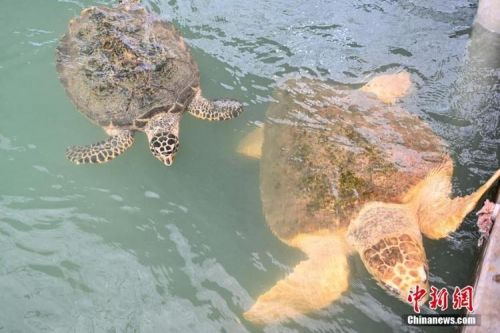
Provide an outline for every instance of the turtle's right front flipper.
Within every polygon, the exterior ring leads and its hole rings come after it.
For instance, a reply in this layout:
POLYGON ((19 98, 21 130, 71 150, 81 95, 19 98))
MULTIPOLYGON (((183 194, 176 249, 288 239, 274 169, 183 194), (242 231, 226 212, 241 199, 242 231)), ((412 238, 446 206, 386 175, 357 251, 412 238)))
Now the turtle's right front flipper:
POLYGON ((246 319, 258 324, 270 324, 299 317, 301 315, 324 308, 340 297, 343 292, 348 289, 348 279, 349 273, 346 248, 342 236, 335 234, 308 235, 303 234, 296 237, 291 244, 300 248, 307 254, 309 258, 299 263, 290 275, 278 282, 275 286, 259 297, 256 302, 244 315, 246 319))
POLYGON ((193 99, 190 103, 187 109, 188 112, 195 117, 202 119, 211 121, 216 120, 216 121, 225 120, 231 119, 236 117, 243 112, 243 105, 239 102, 234 100, 226 99, 212 100, 205 99, 199 92, 193 99))
POLYGON ((76 164, 85 164, 104 163, 109 161, 121 154, 133 144, 134 140, 132 131, 126 130, 119 130, 111 136, 108 139, 95 144, 84 146, 75 146, 69 147, 66 151, 66 157, 72 162, 76 164))

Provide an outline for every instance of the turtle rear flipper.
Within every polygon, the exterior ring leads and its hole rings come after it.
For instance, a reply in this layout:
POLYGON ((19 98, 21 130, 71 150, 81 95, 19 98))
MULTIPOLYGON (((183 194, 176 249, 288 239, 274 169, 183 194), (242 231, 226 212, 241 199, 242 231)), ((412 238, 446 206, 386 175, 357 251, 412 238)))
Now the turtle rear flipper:
POLYGON ((244 315, 246 319, 255 323, 264 324, 274 323, 299 316, 325 307, 341 296, 348 286, 348 265, 346 248, 343 240, 343 236, 330 233, 323 233, 314 235, 302 234, 296 237, 291 243, 305 251, 309 258, 299 263, 290 275, 280 281, 268 291, 259 297, 254 305, 244 315))
POLYGON ((255 159, 261 159, 262 153, 262 147, 264 139, 264 127, 256 127, 243 138, 239 144, 237 148, 237 152, 247 157, 255 159))
POLYGON ((243 112, 243 105, 239 102, 234 100, 226 99, 220 99, 212 101, 204 98, 199 92, 193 99, 190 103, 187 109, 188 112, 195 117, 206 120, 213 121, 228 120, 236 117, 243 112))
POLYGON ((371 93, 375 94, 378 99, 387 104, 393 104, 399 100, 399 99, 407 94, 410 89, 411 85, 411 80, 410 76, 408 72, 404 71, 396 74, 385 74, 376 76, 360 89, 362 91, 371 93))
POLYGON ((95 144, 84 146, 75 146, 69 147, 66 151, 66 157, 72 162, 76 164, 87 164, 104 163, 109 161, 121 154, 133 144, 134 140, 132 131, 126 130, 118 130, 116 134, 109 137, 108 139, 95 144))

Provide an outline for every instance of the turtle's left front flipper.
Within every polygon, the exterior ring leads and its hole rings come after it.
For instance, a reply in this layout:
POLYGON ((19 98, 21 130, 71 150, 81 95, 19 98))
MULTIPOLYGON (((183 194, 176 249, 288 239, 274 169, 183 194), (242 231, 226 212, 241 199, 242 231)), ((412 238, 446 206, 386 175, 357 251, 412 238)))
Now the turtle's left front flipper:
POLYGON ((309 258, 299 263, 290 275, 278 282, 275 286, 259 297, 256 302, 244 315, 246 319, 258 324, 270 324, 299 317, 301 315, 324 308, 340 297, 343 292, 348 288, 348 277, 349 273, 346 248, 342 236, 332 235, 304 235, 298 236, 294 245, 302 249, 307 254, 309 258))
POLYGON ((489 180, 473 193, 467 196, 450 199, 451 185, 451 172, 445 168, 429 175, 419 186, 419 195, 415 196, 415 203, 418 208, 418 216, 420 228, 423 234, 432 239, 437 239, 445 237, 456 230, 461 224, 466 216, 474 209, 481 198, 500 178, 500 170, 497 170, 489 180))
POLYGON ((195 117, 206 120, 213 121, 228 120, 236 117, 243 112, 243 105, 239 102, 234 100, 226 99, 221 99, 212 101, 205 98, 200 94, 198 93, 193 99, 186 110, 195 117))

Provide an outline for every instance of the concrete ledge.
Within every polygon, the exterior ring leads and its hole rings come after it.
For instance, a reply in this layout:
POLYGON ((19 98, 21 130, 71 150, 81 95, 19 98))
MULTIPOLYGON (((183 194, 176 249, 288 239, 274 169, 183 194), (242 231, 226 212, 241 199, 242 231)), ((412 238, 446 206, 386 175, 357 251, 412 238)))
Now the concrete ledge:
MULTIPOLYGON (((493 333, 500 332, 500 219, 498 216, 493 226, 491 233, 484 250, 481 262, 476 273, 476 280, 473 299, 474 313, 480 315, 480 326, 468 326, 463 328, 463 333, 493 333)), ((497 203, 500 203, 500 191, 497 196, 497 203)))

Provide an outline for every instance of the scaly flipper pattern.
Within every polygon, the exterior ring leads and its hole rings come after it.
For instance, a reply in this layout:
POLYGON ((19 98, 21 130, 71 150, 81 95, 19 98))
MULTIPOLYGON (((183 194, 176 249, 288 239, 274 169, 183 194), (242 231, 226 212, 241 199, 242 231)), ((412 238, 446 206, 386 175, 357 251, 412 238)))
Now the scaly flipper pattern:
POLYGON ((84 146, 75 146, 69 147, 66 151, 66 157, 72 162, 76 164, 87 164, 104 163, 109 161, 121 154, 133 144, 134 140, 132 131, 126 130, 120 130, 114 135, 109 137, 108 139, 95 144, 84 146))
POLYGON ((221 99, 212 101, 205 98, 198 93, 193 99, 186 110, 195 117, 206 120, 213 121, 228 120, 236 117, 243 112, 243 105, 239 102, 234 100, 226 99, 221 99))

